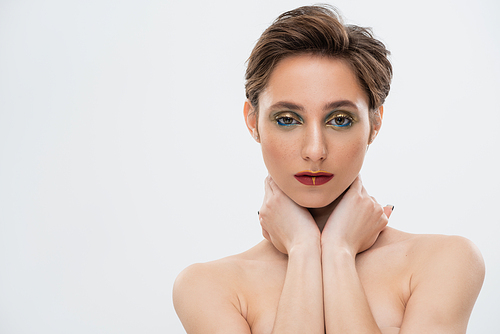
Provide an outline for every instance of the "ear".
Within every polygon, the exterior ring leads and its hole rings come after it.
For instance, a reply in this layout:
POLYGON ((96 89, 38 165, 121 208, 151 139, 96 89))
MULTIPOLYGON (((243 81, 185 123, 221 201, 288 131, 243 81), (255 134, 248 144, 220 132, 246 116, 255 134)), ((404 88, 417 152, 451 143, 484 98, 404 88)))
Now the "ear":
POLYGON ((370 144, 374 141, 379 132, 382 125, 383 115, 384 109, 383 111, 383 106, 380 106, 375 113, 373 117, 372 127, 371 136, 369 143, 370 144))
POLYGON ((257 128, 257 114, 254 108, 250 102, 250 101, 246 100, 244 104, 244 116, 246 125, 250 133, 255 140, 260 143, 260 141, 257 128))

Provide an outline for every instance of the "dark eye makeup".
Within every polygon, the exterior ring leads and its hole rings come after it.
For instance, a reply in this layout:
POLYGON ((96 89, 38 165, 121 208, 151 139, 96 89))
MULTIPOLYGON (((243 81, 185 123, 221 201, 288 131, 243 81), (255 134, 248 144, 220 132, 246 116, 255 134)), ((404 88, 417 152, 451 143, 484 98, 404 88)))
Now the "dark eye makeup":
MULTIPOLYGON (((352 126, 356 119, 349 113, 336 111, 329 114, 326 118, 325 125, 337 128, 343 128, 352 126)), ((278 112, 272 115, 271 118, 278 126, 283 127, 288 127, 303 124, 303 119, 298 115, 294 112, 287 111, 285 112, 278 112)))
POLYGON ((302 124, 302 118, 293 112, 278 112, 272 116, 273 120, 280 126, 286 127, 296 125, 302 124))
POLYGON ((330 125, 336 127, 351 127, 354 121, 353 117, 349 115, 341 113, 337 113, 331 116, 333 116, 334 117, 330 117, 327 122, 327 125, 330 125))

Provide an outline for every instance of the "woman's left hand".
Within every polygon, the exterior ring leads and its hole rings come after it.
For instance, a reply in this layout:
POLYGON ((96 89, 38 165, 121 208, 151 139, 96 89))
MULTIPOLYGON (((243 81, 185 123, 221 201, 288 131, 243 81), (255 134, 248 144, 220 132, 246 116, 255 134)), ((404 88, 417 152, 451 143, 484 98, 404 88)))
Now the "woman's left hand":
POLYGON ((370 248, 376 241, 380 233, 387 225, 389 216, 392 212, 392 206, 382 207, 373 197, 369 196, 361 181, 359 175, 347 190, 330 216, 323 230, 321 237, 321 242, 323 246, 327 245, 342 248, 348 251, 353 256, 370 248))

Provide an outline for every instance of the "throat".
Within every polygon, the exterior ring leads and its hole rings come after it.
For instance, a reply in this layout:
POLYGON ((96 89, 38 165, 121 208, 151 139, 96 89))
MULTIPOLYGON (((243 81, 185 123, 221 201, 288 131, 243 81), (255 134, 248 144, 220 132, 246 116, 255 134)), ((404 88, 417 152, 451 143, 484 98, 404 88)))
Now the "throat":
POLYGON ((318 227, 321 233, 328 219, 338 203, 337 200, 324 207, 320 208, 307 208, 318 226, 318 227))
POLYGON ((308 208, 309 211, 319 228, 320 232, 322 232, 331 214, 342 199, 345 193, 345 191, 341 195, 328 205, 324 207, 318 208, 308 208))

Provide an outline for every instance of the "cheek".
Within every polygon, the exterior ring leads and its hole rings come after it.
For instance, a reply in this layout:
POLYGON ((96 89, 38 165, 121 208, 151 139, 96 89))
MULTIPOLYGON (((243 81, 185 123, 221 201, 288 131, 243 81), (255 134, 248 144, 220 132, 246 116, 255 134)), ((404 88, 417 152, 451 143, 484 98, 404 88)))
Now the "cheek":
POLYGON ((277 169, 283 168, 284 165, 286 165, 292 155, 291 148, 288 142, 280 140, 277 138, 267 138, 261 141, 261 147, 264 161, 267 169, 271 172, 277 169))
POLYGON ((348 140, 344 141, 339 145, 333 145, 335 146, 329 154, 329 158, 332 159, 337 171, 345 175, 352 175, 356 176, 359 172, 363 164, 367 148, 367 144, 365 140, 367 136, 358 136, 360 137, 355 137, 348 140))
POLYGON ((350 158, 355 160, 360 158, 364 158, 364 156, 366 152, 367 146, 367 142, 364 140, 359 140, 355 141, 350 141, 348 149, 349 153, 348 154, 350 158))
POLYGON ((372 128, 369 123, 367 119, 363 127, 359 127, 356 131, 352 133, 350 137, 346 142, 350 146, 349 149, 351 157, 353 158, 361 156, 364 157, 368 146, 372 131, 372 128))
POLYGON ((259 127, 260 126, 259 132, 261 148, 265 164, 268 169, 272 169, 273 165, 275 168, 286 163, 286 161, 290 159, 293 154, 293 149, 297 147, 297 146, 293 144, 294 139, 293 136, 288 135, 281 132, 277 129, 269 122, 264 119, 260 119, 259 127))

